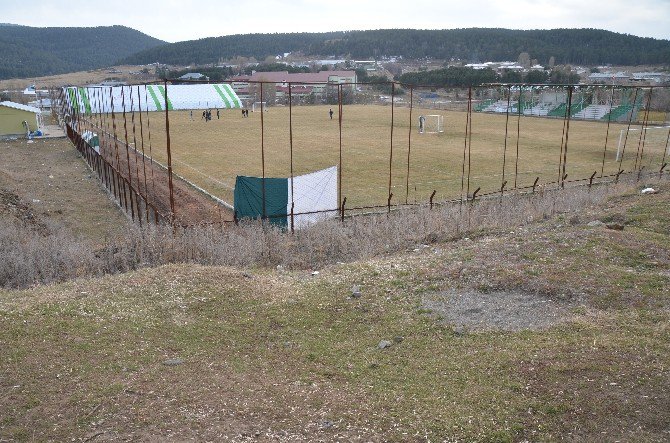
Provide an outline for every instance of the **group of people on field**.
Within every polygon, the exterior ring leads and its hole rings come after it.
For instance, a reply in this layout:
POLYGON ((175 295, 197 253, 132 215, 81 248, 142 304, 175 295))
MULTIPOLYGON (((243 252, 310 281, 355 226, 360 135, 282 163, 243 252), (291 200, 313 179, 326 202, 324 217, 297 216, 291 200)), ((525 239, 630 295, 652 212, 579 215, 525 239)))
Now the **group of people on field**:
MULTIPOLYGON (((203 110, 201 120, 205 120, 206 122, 212 120, 212 113, 211 109, 203 110)), ((246 108, 241 108, 242 118, 247 118, 249 115, 249 110, 246 108)), ((420 119, 420 131, 423 132, 423 124, 425 120, 424 116, 420 116, 419 121, 420 119)), ((328 113, 332 121, 334 112, 331 107, 328 113)), ((218 108, 216 110, 216 115, 217 119, 220 119, 220 112, 218 108)), ((193 121, 193 110, 190 110, 190 117, 193 121)))
MULTIPOLYGON (((212 120, 212 113, 211 109, 206 109, 208 110, 203 110, 201 119, 204 119, 206 122, 212 120)), ((216 112, 217 119, 220 119, 220 112, 218 108, 217 107, 216 112)))
MULTIPOLYGON (((202 115, 201 120, 205 120, 206 122, 212 120, 212 111, 211 109, 207 109, 202 111, 202 115)), ((243 108, 242 110, 241 108, 242 116, 245 118, 249 116, 249 110, 245 108, 243 108)), ((220 111, 217 107, 216 111, 216 115, 217 119, 220 119, 220 111)), ((193 110, 190 111, 190 117, 192 121, 193 119, 193 110)))

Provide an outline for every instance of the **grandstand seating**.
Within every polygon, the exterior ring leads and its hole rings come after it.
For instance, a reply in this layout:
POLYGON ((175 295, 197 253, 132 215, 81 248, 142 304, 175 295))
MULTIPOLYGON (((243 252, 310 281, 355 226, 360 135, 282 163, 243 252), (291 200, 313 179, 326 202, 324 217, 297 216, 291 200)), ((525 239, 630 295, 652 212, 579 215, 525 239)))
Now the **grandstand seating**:
POLYGON ((611 113, 607 113, 601 118, 604 120, 618 121, 628 114, 632 110, 633 106, 629 104, 624 104, 612 109, 611 113))
POLYGON ((474 108, 475 112, 481 112, 486 108, 492 104, 496 102, 497 101, 493 99, 489 99, 489 100, 482 101, 481 103, 476 104, 474 108))
POLYGON ((564 117, 566 113, 567 103, 563 103, 550 110, 547 114, 547 116, 554 117, 564 117))
POLYGON ((610 108, 609 105, 592 105, 587 106, 573 115, 574 118, 579 119, 600 120, 608 113, 610 108))
POLYGON ((533 116, 547 116, 548 112, 552 110, 554 106, 553 104, 542 103, 538 103, 537 105, 523 109, 523 114, 533 116))
MULTIPOLYGON (((492 112, 503 113, 507 112, 508 103, 507 100, 499 100, 490 104, 481 110, 484 112, 492 112)), ((510 105, 510 112, 516 112, 516 104, 512 102, 510 105)))

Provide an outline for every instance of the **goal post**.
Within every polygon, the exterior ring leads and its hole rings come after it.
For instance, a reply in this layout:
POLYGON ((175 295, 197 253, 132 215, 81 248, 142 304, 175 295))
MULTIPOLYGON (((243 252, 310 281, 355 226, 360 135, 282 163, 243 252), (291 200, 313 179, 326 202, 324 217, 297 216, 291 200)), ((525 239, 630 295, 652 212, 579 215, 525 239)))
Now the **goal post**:
POLYGON ((444 132, 444 116, 442 115, 432 114, 434 115, 423 115, 419 116, 419 133, 426 133, 435 134, 444 132))
POLYGON ((254 102, 252 105, 252 112, 263 111, 267 111, 267 102, 263 101, 263 102, 258 101, 260 102, 254 102))
POLYGON ((640 139, 640 130, 645 131, 642 135, 647 150, 650 148, 658 150, 660 147, 660 152, 666 151, 666 155, 670 155, 670 147, 668 144, 670 126, 656 126, 652 127, 623 129, 620 130, 617 150, 616 161, 620 161, 624 146, 634 146, 636 150, 640 139))

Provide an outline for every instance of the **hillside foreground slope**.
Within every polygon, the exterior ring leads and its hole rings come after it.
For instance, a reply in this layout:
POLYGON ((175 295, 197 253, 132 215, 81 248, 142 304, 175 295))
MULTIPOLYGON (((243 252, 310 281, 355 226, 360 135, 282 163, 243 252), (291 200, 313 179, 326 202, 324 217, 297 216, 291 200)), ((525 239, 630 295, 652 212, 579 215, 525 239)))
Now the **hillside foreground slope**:
POLYGON ((418 244, 406 250, 368 260, 330 265, 316 271, 172 264, 120 274, 0 292, 0 440, 73 441, 337 441, 554 441, 668 441, 670 430, 670 183, 653 181, 657 194, 640 195, 640 182, 600 205, 496 234, 484 232, 445 243, 418 244))

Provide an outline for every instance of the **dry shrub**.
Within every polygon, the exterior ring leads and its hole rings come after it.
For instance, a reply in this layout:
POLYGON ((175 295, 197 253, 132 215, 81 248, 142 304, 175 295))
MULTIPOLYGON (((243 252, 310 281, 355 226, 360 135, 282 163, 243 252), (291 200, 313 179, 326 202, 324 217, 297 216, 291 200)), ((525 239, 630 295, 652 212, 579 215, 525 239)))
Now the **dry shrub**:
POLYGON ((519 195, 502 198, 493 198, 465 204, 450 204, 430 209, 426 207, 394 211, 390 214, 376 214, 353 216, 342 223, 338 220, 330 220, 292 234, 281 228, 257 221, 242 222, 239 226, 213 227, 194 227, 175 231, 168 227, 151 227, 129 231, 123 240, 114 243, 103 255, 105 263, 104 272, 116 272, 139 267, 173 263, 194 263, 243 267, 264 267, 280 265, 295 269, 315 269, 330 263, 352 261, 413 248, 418 244, 443 242, 468 235, 500 232, 560 213, 569 213, 601 202, 609 196, 628 189, 627 185, 587 187, 556 191, 541 191, 531 195, 519 195))
POLYGON ((602 202, 609 196, 629 191, 633 185, 619 184, 536 192, 531 195, 518 195, 480 200, 474 203, 458 204, 397 210, 389 214, 375 214, 350 217, 343 224, 338 220, 329 220, 291 234, 285 230, 259 221, 244 221, 238 226, 228 225, 223 228, 209 226, 174 229, 168 226, 130 227, 122 238, 109 241, 104 248, 92 252, 86 243, 76 240, 60 229, 50 229, 48 234, 39 234, 16 223, 0 227, 0 287, 23 287, 39 283, 49 283, 86 275, 117 273, 144 267, 173 263, 193 263, 242 267, 265 267, 281 265, 293 269, 312 269, 336 262, 348 262, 413 248, 418 244, 443 242, 464 236, 500 232, 560 213, 570 213, 602 202))
POLYGON ((0 224, 0 287, 19 288, 37 284, 57 282, 91 274, 98 271, 97 261, 89 245, 76 240, 73 236, 63 229, 47 224, 45 229, 36 230, 16 220, 9 219, 0 224))

